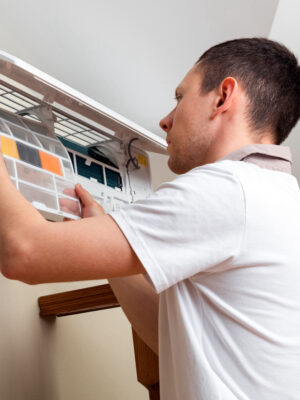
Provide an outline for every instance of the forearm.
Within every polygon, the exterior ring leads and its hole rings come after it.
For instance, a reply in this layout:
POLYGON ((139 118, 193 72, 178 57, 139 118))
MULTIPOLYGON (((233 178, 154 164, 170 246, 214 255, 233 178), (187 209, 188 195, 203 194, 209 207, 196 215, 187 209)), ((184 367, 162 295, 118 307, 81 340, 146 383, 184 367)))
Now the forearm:
POLYGON ((159 296, 145 278, 143 274, 139 274, 134 276, 108 279, 110 284, 123 310, 134 329, 144 342, 158 355, 158 314, 159 296))
MULTIPOLYGON (((87 218, 76 221, 52 223, 45 220, 35 208, 19 193, 11 182, 7 173, 3 159, 0 154, 0 270, 7 278, 19 280, 29 283, 39 283, 99 279, 132 275, 146 272, 118 226, 110 216, 101 214, 95 217, 87 218)), ((87 204, 85 200, 83 211, 88 214, 87 204)))
MULTIPOLYGON (((29 226, 38 229, 39 225, 44 223, 45 221, 38 211, 28 202, 24 198, 17 190, 10 180, 5 165, 5 164, 0 152, 0 221, 0 267, 2 272, 7 266, 18 251, 15 245, 18 241, 17 237, 26 237, 26 230, 29 226)), ((25 239, 23 243, 25 244, 25 239)))
POLYGON ((33 221, 38 222, 43 221, 43 219, 39 212, 28 202, 24 198, 18 191, 15 187, 11 181, 7 172, 5 164, 0 152, 0 200, 0 219, 1 217, 0 231, 5 230, 9 227, 11 230, 33 221))

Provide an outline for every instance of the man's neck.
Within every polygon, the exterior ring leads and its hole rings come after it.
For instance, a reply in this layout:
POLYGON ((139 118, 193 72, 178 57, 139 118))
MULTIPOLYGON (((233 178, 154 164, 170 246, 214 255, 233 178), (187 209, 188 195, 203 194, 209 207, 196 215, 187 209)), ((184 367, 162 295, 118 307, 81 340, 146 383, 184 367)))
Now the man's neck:
POLYGON ((251 145, 264 144, 274 144, 274 140, 270 134, 265 134, 261 139, 257 139, 253 138, 253 135, 249 136, 244 136, 244 139, 238 138, 240 139, 235 141, 231 139, 231 140, 226 139, 230 136, 225 136, 226 140, 217 140, 213 146, 210 149, 206 156, 204 164, 212 163, 217 161, 222 158, 243 147, 251 145))

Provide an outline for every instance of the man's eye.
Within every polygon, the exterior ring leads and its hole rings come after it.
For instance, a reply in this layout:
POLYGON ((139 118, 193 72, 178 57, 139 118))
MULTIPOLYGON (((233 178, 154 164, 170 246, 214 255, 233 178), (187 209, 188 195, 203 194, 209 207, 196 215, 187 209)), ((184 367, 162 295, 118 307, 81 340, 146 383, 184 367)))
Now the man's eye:
POLYGON ((174 99, 178 102, 181 100, 182 96, 180 95, 175 95, 174 99))

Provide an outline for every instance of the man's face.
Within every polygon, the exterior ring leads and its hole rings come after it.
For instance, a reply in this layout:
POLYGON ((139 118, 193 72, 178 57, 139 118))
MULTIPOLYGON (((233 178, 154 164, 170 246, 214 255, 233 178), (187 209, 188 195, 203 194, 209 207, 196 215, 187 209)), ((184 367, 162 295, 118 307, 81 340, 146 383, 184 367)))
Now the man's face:
POLYGON ((211 113, 214 97, 212 92, 202 95, 200 90, 201 86, 201 73, 194 66, 188 73, 177 88, 175 94, 177 104, 173 110, 165 117, 160 122, 160 126, 167 134, 166 140, 168 144, 168 150, 169 156, 168 164, 170 169, 175 173, 180 174, 184 173, 197 166, 205 164, 206 156, 213 139, 213 132, 211 130, 211 113))

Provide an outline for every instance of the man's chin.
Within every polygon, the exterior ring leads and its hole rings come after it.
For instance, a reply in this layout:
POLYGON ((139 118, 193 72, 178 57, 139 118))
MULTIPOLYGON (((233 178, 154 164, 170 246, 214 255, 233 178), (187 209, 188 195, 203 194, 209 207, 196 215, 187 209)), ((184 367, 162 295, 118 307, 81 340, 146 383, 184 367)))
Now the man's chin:
POLYGON ((183 167, 185 166, 181 165, 181 163, 177 162, 170 157, 169 156, 168 162, 168 166, 170 170, 174 173, 179 175, 185 173, 186 171, 187 173, 189 169, 183 167))

